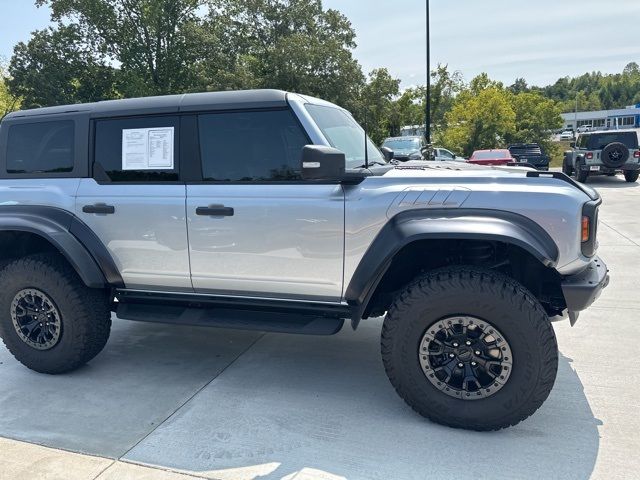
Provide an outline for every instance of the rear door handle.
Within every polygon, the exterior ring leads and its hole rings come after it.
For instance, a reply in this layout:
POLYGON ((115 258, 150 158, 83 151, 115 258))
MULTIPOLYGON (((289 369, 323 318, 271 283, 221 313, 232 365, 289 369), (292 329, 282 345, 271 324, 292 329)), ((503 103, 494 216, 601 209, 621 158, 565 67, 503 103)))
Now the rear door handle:
POLYGON ((95 214, 115 214, 115 206, 109 205, 102 203, 98 203, 93 205, 87 205, 83 206, 82 210, 84 213, 95 214))
POLYGON ((196 215, 203 216, 216 216, 220 217, 225 216, 234 216, 234 209, 223 205, 211 205, 206 207, 202 206, 196 208, 196 215))

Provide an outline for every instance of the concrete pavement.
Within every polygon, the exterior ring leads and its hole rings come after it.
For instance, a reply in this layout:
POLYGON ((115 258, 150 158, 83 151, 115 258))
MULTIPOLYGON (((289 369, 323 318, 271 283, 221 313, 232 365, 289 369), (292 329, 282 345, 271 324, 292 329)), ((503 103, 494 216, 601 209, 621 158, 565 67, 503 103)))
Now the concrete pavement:
POLYGON ((37 375, 21 366, 0 346, 0 438, 0 479, 113 479, 134 478, 166 480, 175 478, 250 479, 426 479, 430 478, 519 479, 633 479, 640 470, 640 416, 640 384, 635 361, 640 336, 637 270, 640 265, 640 184, 627 184, 619 178, 601 177, 590 181, 605 197, 601 213, 600 254, 612 271, 612 283, 593 307, 582 315, 574 329, 564 322, 555 325, 561 353, 558 378, 548 401, 534 416, 512 429, 486 434, 454 430, 432 424, 416 415, 399 399, 386 379, 379 355, 380 320, 366 321, 356 333, 347 328, 334 337, 307 337, 134 323, 116 320, 112 337, 104 352, 89 365, 72 374, 56 377, 37 375), (55 450, 20 442, 32 442, 55 450))

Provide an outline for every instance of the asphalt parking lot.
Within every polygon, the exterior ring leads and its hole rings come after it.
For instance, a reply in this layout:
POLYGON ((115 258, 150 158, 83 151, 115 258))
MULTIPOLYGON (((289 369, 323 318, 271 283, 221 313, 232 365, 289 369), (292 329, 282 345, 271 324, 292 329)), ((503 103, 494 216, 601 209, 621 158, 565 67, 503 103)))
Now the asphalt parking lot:
POLYGON ((634 479, 640 471, 640 379, 637 362, 640 340, 638 273, 640 250, 640 183, 628 184, 619 178, 602 177, 590 181, 604 196, 600 228, 600 254, 611 270, 611 283, 597 303, 571 328, 567 321, 555 325, 561 354, 558 377, 550 398, 534 416, 514 428, 494 433, 475 433, 444 428, 420 418, 398 398, 386 378, 379 355, 380 320, 366 321, 356 333, 347 328, 334 337, 307 337, 135 323, 115 320, 112 337, 104 352, 89 365, 70 375, 53 377, 36 374, 19 365, 3 347, 0 351, 0 479, 60 478, 65 480, 143 478, 153 480, 196 477, 230 480, 269 479, 495 479, 634 479))

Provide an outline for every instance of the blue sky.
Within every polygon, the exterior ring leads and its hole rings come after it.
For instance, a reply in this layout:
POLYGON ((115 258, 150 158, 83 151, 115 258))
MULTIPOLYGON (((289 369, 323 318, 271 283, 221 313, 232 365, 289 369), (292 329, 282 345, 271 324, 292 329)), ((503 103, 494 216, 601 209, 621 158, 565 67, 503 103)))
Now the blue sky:
MULTIPOLYGON (((525 77, 530 84, 545 85, 564 75, 576 75, 589 71, 599 70, 608 73, 619 72, 630 61, 640 62, 640 43, 636 34, 640 17, 640 0, 431 0, 432 62, 447 63, 453 70, 460 70, 467 81, 484 70, 493 78, 509 83, 518 77, 525 77)), ((338 9, 352 21, 358 35, 355 55, 367 71, 380 66, 387 66, 393 75, 402 79, 404 87, 424 82, 425 54, 424 0, 324 0, 325 7, 338 9)), ((0 30, 0 56, 10 57, 15 42, 28 39, 31 31, 48 25, 48 10, 36 8, 31 0, 0 0, 0 9, 3 13, 3 24, 0 30)))

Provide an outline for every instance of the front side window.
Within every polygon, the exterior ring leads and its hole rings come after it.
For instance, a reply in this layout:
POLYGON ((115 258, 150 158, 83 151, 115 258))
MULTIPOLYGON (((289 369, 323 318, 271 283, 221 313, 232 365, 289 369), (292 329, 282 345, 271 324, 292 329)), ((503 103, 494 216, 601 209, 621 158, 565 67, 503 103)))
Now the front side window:
POLYGON ((300 164, 303 147, 310 143, 306 135, 289 110, 262 111, 202 114, 198 119, 203 177, 205 181, 237 181, 241 182, 258 181, 294 181, 301 180, 300 164))
POLYGON ((74 164, 74 122, 70 120, 65 120, 14 125, 9 128, 6 160, 7 164, 7 173, 21 174, 30 173, 53 173, 72 172, 74 164))
MULTIPOLYGON (((346 158, 346 168, 362 168, 365 164, 365 135, 364 131, 351 115, 340 109, 331 107, 308 104, 306 108, 309 113, 328 141, 331 146, 343 152, 346 158)), ((384 157, 371 139, 367 137, 367 152, 369 164, 386 164, 384 157)))
POLYGON ((94 168, 94 177, 100 170, 113 182, 138 182, 142 183, 179 181, 179 118, 175 116, 149 116, 135 118, 98 120, 95 125, 94 168))

